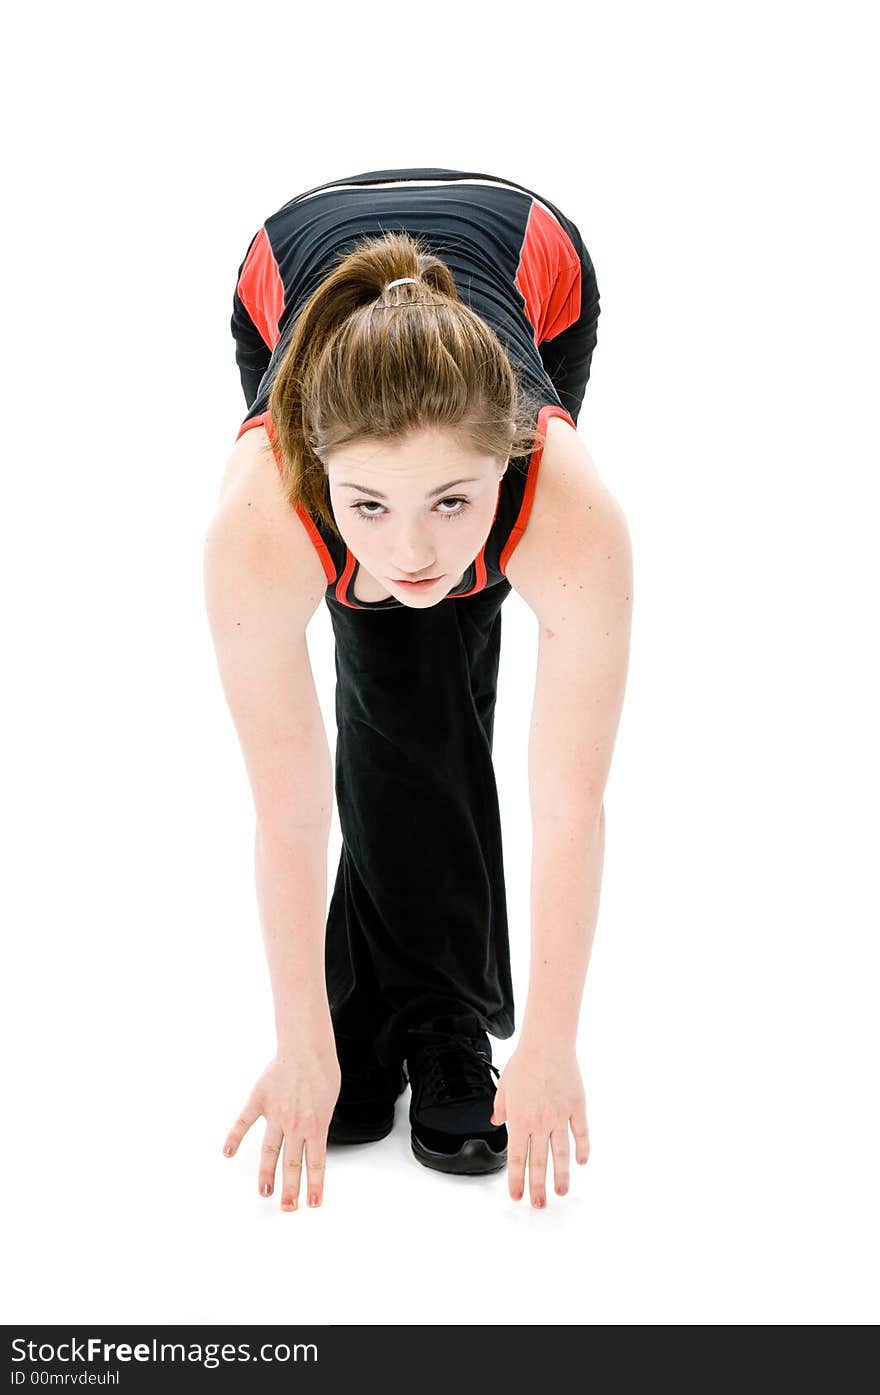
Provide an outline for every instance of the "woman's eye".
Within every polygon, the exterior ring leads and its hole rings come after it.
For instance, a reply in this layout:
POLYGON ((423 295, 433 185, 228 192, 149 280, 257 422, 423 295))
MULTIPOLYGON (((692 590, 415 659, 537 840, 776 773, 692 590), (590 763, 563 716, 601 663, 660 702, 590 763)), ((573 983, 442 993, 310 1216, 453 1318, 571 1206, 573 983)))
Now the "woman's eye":
POLYGON ((441 509, 442 516, 452 518, 461 516, 469 506, 469 501, 462 497, 446 498, 438 502, 442 505, 449 504, 459 506, 451 513, 441 509))
MULTIPOLYGON (((462 497, 455 496, 446 498, 438 501, 437 510, 441 517, 451 519, 460 518, 470 506, 469 501, 462 497), (446 509, 446 505, 455 506, 451 509, 446 509)), ((368 520, 382 518, 383 506, 374 501, 360 501, 350 506, 358 517, 368 520), (379 509, 379 512, 365 511, 379 509)))

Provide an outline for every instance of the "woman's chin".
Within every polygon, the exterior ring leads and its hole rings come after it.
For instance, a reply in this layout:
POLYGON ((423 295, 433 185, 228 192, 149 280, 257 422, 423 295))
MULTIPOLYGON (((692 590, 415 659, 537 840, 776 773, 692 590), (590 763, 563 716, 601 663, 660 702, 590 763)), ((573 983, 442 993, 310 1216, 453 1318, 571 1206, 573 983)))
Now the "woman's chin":
POLYGON ((407 595, 401 587, 397 593, 397 598, 404 604, 411 608, 420 609, 429 608, 437 604, 444 599, 448 592, 444 590, 427 588, 423 591, 407 595))

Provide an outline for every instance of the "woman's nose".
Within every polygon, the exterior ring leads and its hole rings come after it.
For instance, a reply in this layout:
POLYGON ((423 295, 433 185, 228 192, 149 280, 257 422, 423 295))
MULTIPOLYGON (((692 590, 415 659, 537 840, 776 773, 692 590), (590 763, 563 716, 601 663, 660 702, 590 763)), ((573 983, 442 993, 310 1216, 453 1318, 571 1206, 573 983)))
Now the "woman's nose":
POLYGON ((427 570, 433 563, 434 559, 431 550, 416 538, 402 540, 392 555, 392 565, 397 568, 400 572, 415 573, 427 570))

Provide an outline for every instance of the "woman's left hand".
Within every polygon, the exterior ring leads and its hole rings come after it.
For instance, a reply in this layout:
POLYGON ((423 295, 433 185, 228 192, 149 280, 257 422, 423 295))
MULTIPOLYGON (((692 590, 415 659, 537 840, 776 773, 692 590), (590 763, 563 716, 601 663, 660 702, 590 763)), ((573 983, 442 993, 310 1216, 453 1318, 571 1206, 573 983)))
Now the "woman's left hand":
POLYGON ((506 1122, 508 1134, 508 1185, 511 1198, 519 1201, 523 1196, 526 1161, 528 1153, 530 1201, 533 1206, 542 1207, 546 1204, 546 1177, 549 1145, 552 1150, 555 1190, 558 1195, 566 1195, 569 1185, 569 1125, 574 1136, 577 1162, 585 1165, 590 1153, 584 1089, 575 1052, 552 1046, 535 1046, 521 1042, 508 1061, 498 1082, 491 1122, 494 1126, 506 1122))

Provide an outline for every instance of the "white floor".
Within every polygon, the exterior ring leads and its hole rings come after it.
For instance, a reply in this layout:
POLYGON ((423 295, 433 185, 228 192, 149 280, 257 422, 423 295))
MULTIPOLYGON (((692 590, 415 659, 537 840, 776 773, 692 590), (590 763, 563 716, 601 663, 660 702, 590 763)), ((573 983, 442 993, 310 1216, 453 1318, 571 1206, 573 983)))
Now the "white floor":
MULTIPOLYGON (((842 1073, 847 1042, 828 1043, 818 1018, 815 1049, 799 1064, 769 1000, 785 987, 778 972, 742 1014, 732 1001, 744 979, 733 969, 732 998, 689 1011, 669 976, 652 1011, 647 990, 653 964, 635 973, 632 1011, 610 939, 623 928, 610 925, 593 963, 595 1009, 582 1034, 581 1052, 592 1140, 591 1160, 573 1171, 570 1193, 539 1211, 508 1199, 505 1172, 486 1178, 449 1178, 423 1168, 410 1153, 406 1093, 398 1100, 395 1131, 377 1144, 330 1150, 323 1207, 289 1214, 256 1193, 261 1120, 231 1161, 221 1154, 225 1132, 265 1061, 244 1035, 247 1013, 216 991, 228 975, 207 962, 198 985, 190 962, 186 982, 162 989, 163 966, 145 961, 141 984, 120 985, 115 1003, 107 1005, 107 959, 101 980, 72 952, 47 971, 41 1023, 17 1012, 19 1067, 7 1087, 8 1140, 4 1152, 4 1318, 5 1322, 106 1323, 779 1323, 872 1321, 877 1315, 872 1287, 873 1132, 863 1072, 842 1073), (47 1023, 54 1023, 49 1051, 38 1044, 47 1023)), ((497 1062, 504 1063, 511 1044, 493 1040, 497 1062)), ((259 985, 244 982, 241 999, 259 998, 259 985)))

